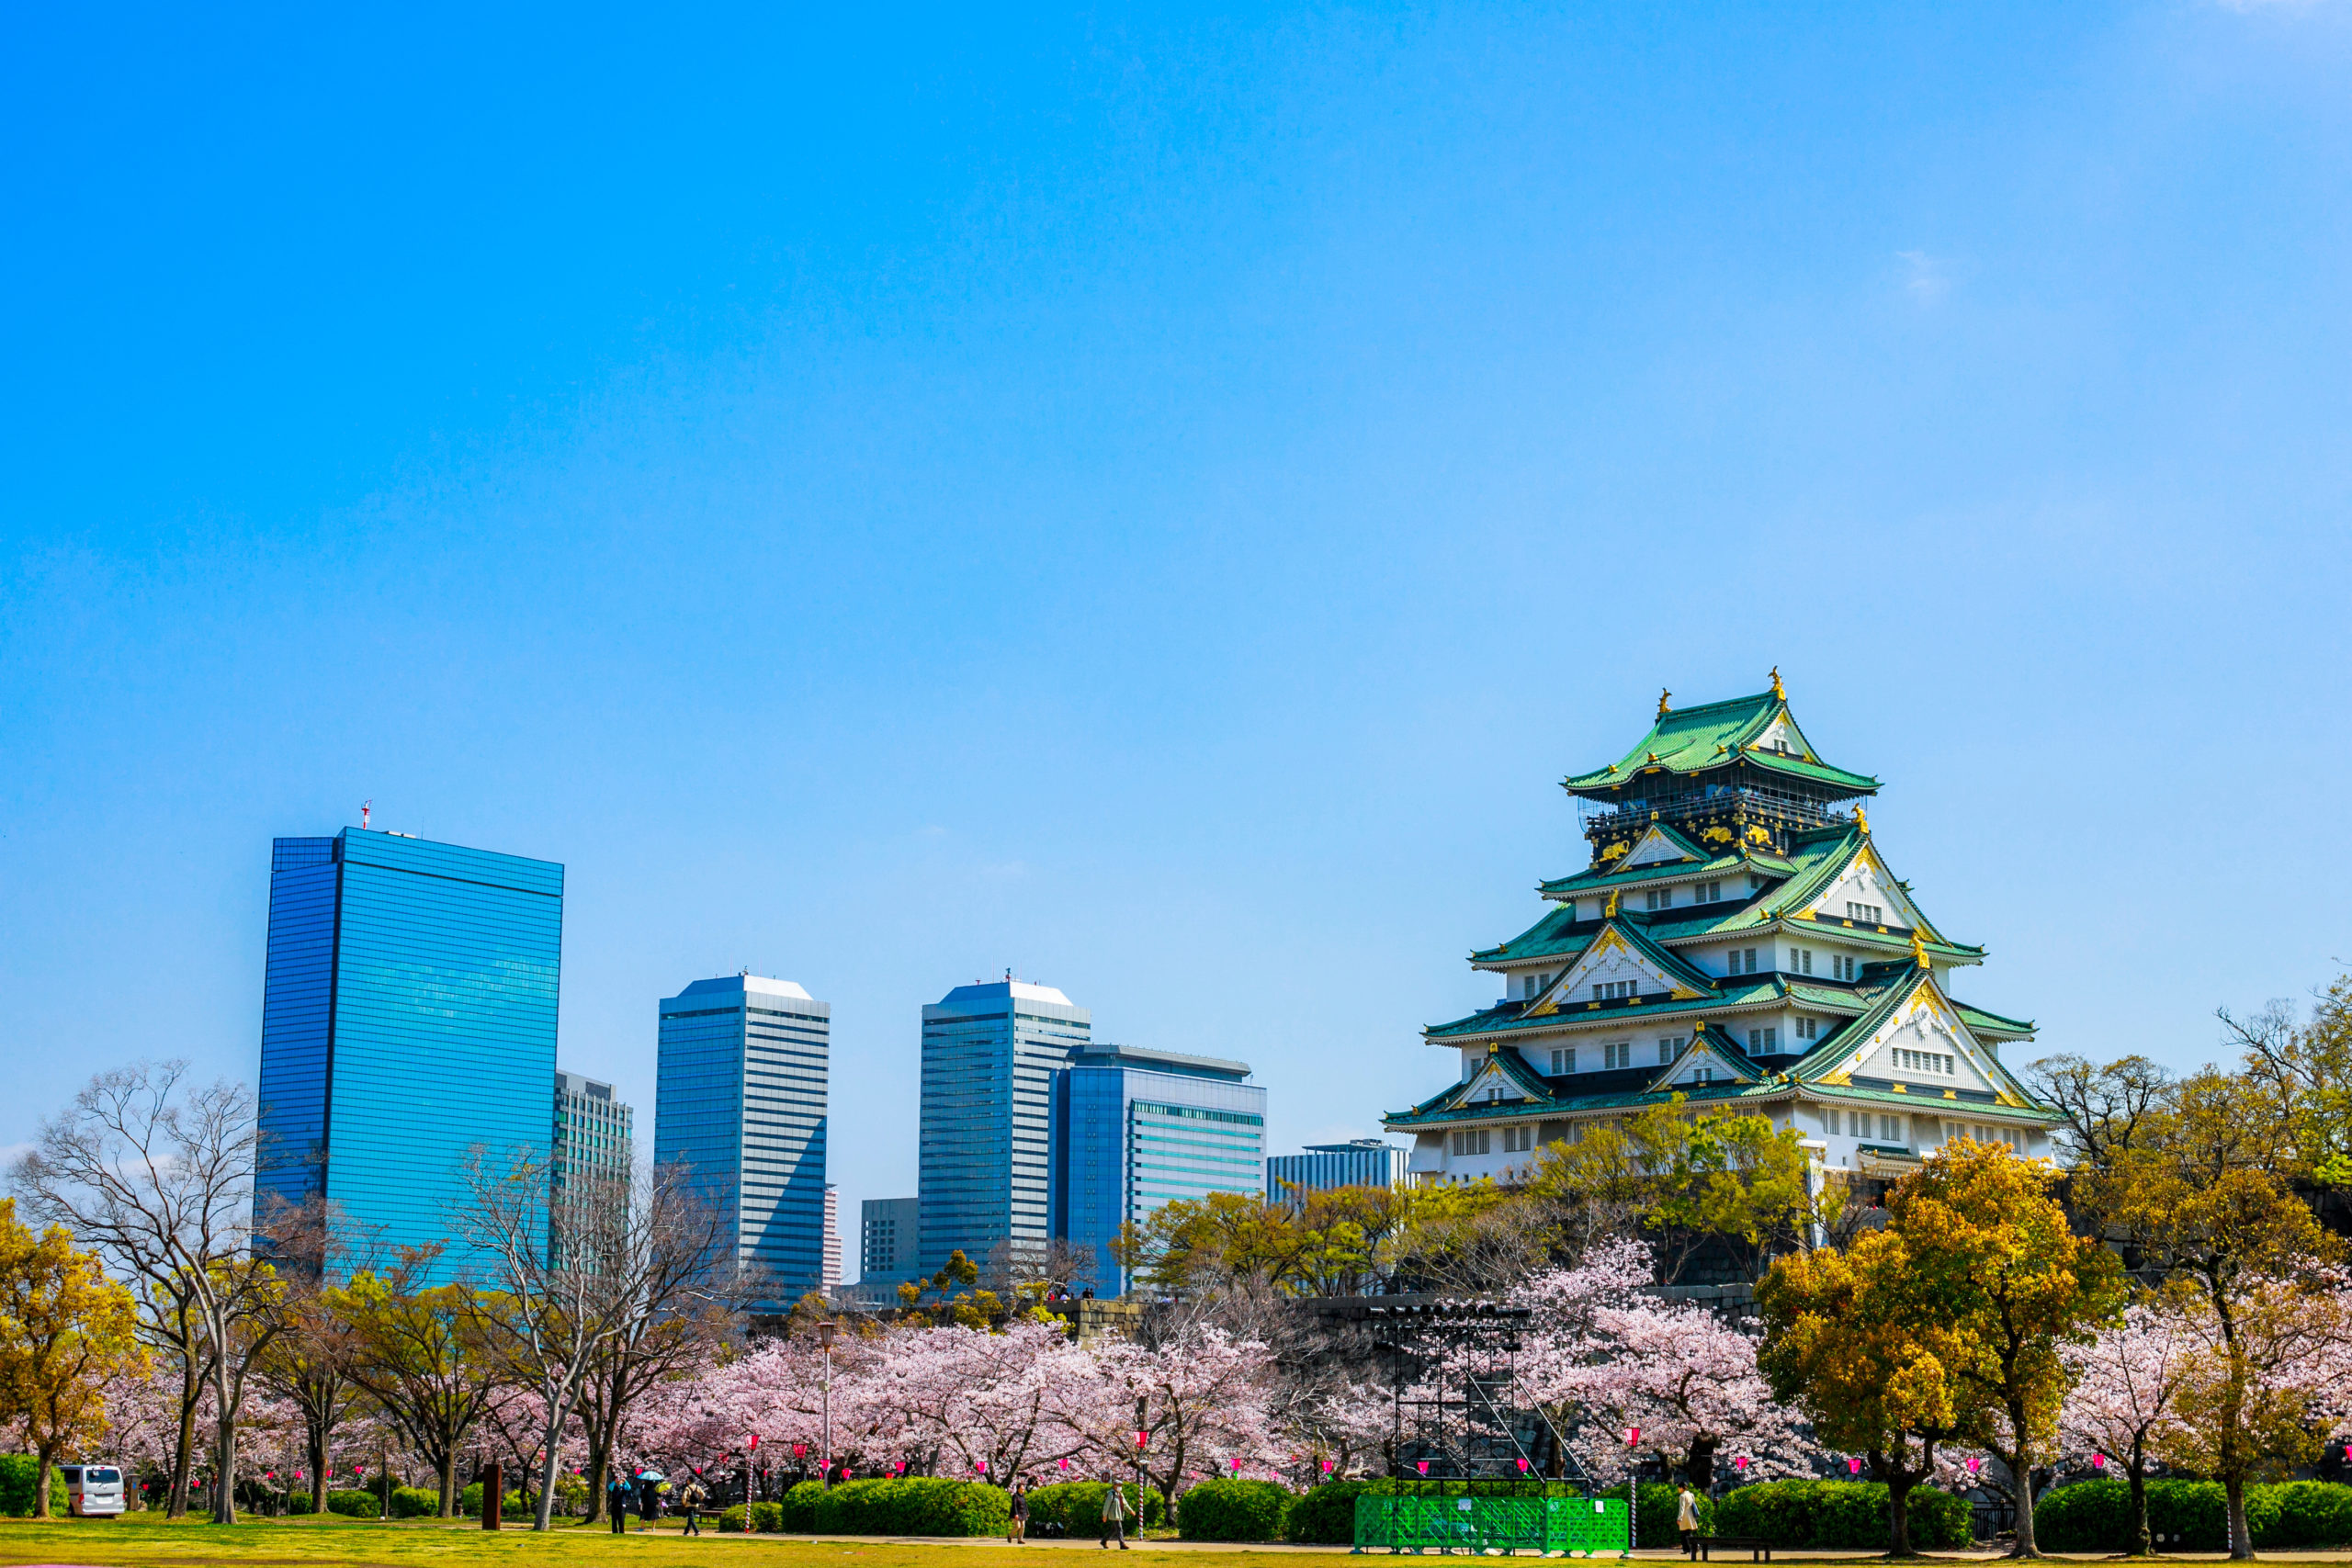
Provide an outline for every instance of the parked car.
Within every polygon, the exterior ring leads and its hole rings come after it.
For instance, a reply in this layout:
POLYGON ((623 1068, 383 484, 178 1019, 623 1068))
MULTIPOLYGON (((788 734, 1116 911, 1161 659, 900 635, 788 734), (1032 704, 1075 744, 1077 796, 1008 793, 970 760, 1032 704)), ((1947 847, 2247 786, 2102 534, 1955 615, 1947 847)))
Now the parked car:
POLYGON ((122 1472, 114 1465, 64 1465, 61 1468, 68 1495, 69 1513, 75 1517, 113 1517, 125 1512, 125 1496, 122 1472))

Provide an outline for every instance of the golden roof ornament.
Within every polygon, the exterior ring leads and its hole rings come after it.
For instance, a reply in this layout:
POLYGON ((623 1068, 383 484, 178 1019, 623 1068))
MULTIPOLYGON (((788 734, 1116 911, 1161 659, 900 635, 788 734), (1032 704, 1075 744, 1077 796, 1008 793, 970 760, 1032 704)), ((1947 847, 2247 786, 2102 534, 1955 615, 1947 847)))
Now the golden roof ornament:
POLYGON ((1610 894, 1604 910, 1603 919, 1613 919, 1617 917, 1619 907, 1619 890, 1613 888, 1610 894))
POLYGON ((1770 687, 1771 694, 1775 699, 1785 701, 1786 694, 1777 664, 1770 670, 1770 687))
POLYGON ((1917 967, 1925 971, 1931 967, 1930 960, 1925 947, 1924 942, 1918 931, 1915 929, 1911 935, 1911 947, 1914 959, 1917 967))
POLYGON ((1859 830, 1866 836, 1871 832, 1865 807, 1858 803, 1855 808, 1855 818, 1859 830))
POLYGON ((1657 713, 1658 717, 1664 717, 1669 711, 1670 691, 1662 688, 1657 713))

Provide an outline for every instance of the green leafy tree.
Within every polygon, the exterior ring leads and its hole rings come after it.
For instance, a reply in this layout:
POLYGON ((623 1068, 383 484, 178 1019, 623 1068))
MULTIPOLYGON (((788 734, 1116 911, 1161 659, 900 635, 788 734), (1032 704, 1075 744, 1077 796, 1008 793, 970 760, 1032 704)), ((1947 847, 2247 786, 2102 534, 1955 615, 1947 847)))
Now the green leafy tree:
POLYGON ((107 1276, 97 1254, 77 1250, 63 1227, 52 1225, 37 1236, 17 1218, 14 1199, 0 1199, 0 1409, 22 1427, 38 1461, 34 1517, 50 1517, 51 1475, 60 1454, 97 1441, 107 1428, 101 1383, 118 1371, 141 1365, 147 1359, 137 1340, 138 1307, 130 1291, 107 1276))
MULTIPOLYGON (((2005 1145, 1962 1141, 1930 1155, 1922 1169, 1899 1180, 1888 1196, 1889 1232, 1902 1241, 1912 1313, 1919 1322, 1948 1325, 1957 1427, 1970 1441, 1997 1455, 2022 1485, 2052 1453, 2062 1400, 2075 1378, 2064 1351, 2089 1341, 2095 1327, 2120 1315, 2129 1292, 2118 1258, 2096 1240, 2074 1235, 2052 1190, 2058 1176, 2048 1166, 2017 1157, 2005 1145)), ((2038 1557, 2030 1495, 2020 1497, 2013 1557, 2038 1557)))

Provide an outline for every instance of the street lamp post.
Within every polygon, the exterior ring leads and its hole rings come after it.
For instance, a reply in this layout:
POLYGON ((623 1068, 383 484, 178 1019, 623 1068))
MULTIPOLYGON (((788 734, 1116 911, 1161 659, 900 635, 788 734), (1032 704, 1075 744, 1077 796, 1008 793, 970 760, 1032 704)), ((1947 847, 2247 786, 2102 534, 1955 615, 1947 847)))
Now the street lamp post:
POLYGON ((831 1367, 831 1350, 838 1330, 837 1322, 828 1321, 818 1324, 818 1335, 825 1358, 822 1388, 822 1437, 821 1460, 824 1469, 824 1483, 829 1489, 832 1483, 832 1467, 831 1443, 830 1388, 831 1367))

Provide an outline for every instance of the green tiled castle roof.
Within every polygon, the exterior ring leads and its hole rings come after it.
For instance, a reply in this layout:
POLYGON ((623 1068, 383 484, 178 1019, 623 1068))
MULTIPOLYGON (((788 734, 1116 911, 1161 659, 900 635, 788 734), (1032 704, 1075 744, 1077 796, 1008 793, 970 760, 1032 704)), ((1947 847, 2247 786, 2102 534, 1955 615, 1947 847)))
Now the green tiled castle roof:
POLYGON ((1692 774, 1745 762, 1770 773, 1812 781, 1855 794, 1875 794, 1880 781, 1819 761, 1807 745, 1803 752, 1781 753, 1745 749, 1787 711, 1786 698, 1775 690, 1758 694, 1660 713, 1649 732, 1614 764, 1565 780, 1565 787, 1574 794, 1604 798, 1645 770, 1658 768, 1676 774, 1692 774))

